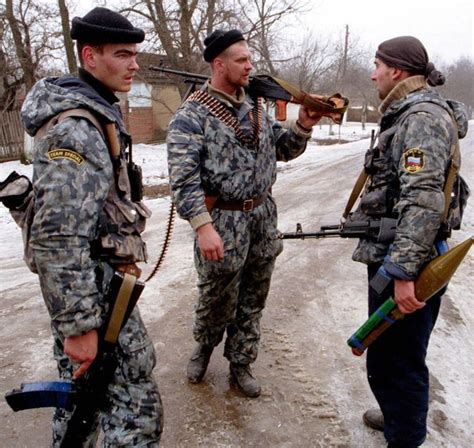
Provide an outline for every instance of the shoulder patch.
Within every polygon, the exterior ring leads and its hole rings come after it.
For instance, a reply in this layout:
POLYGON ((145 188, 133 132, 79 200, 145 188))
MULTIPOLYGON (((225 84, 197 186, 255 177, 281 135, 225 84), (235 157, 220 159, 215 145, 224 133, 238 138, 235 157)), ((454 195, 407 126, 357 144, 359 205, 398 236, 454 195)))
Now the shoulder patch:
POLYGON ((425 162, 425 155, 424 151, 419 148, 411 148, 406 151, 403 155, 404 161, 404 168, 406 172, 411 173, 416 173, 422 170, 424 166, 425 162))
POLYGON ((48 159, 50 160, 63 159, 67 159, 72 161, 78 165, 81 165, 84 161, 83 156, 73 150, 69 149, 55 148, 55 149, 48 151, 48 159))

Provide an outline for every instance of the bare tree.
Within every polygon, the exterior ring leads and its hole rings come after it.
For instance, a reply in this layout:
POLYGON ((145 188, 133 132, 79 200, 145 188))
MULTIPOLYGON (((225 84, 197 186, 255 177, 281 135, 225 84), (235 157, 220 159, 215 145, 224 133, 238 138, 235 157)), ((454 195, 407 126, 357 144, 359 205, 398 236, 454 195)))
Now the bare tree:
POLYGON ((218 28, 226 29, 235 28, 241 29, 253 50, 257 71, 265 70, 276 74, 279 50, 279 45, 283 40, 283 32, 285 19, 301 11, 306 2, 302 0, 196 0, 135 0, 123 7, 122 12, 133 14, 145 20, 144 25, 158 38, 154 43, 153 51, 162 51, 170 65, 181 70, 204 72, 207 68, 202 60, 203 42, 206 35, 218 28))
POLYGON ((292 54, 289 60, 281 65, 280 72, 284 78, 298 86, 299 88, 309 92, 319 92, 327 83, 327 79, 333 76, 337 66, 336 47, 332 40, 319 38, 311 35, 307 35, 300 44, 298 41, 294 47, 298 49, 297 52, 292 54))
POLYGON ((70 28, 69 11, 65 0, 58 0, 58 5, 61 19, 63 35, 64 46, 66 54, 69 71, 71 73, 77 73, 77 62, 75 56, 74 49, 74 45, 70 35, 70 28))
POLYGON ((222 0, 134 0, 123 7, 122 12, 132 14, 144 20, 144 26, 152 35, 151 40, 154 52, 162 52, 171 66, 175 68, 188 71, 201 72, 205 70, 207 66, 202 62, 203 38, 213 30, 227 22, 231 21, 232 13, 226 6, 226 2, 222 0))
POLYGON ((474 85, 473 81, 474 77, 474 59, 466 57, 462 57, 450 65, 441 68, 441 71, 446 75, 446 83, 442 87, 438 88, 444 97, 457 100, 463 102, 468 108, 469 116, 472 117, 474 110, 474 85))
POLYGON ((22 1, 19 5, 18 12, 18 16, 14 13, 12 0, 6 0, 6 15, 11 31, 16 50, 16 54, 22 70, 25 84, 28 91, 32 87, 35 81, 35 73, 36 67, 33 58, 31 46, 30 29, 29 25, 26 20, 26 16, 29 8, 29 2, 25 5, 22 1))
POLYGON ((10 110, 14 107, 15 99, 15 93, 21 84, 22 80, 21 76, 18 76, 20 70, 16 63, 16 56, 12 54, 11 50, 14 46, 11 38, 6 31, 8 24, 5 13, 5 11, 0 11, 0 65, 2 68, 1 74, 0 97, 0 108, 3 110, 10 110))
POLYGON ((0 75, 4 86, 1 101, 1 108, 13 108, 15 93, 23 88, 27 91, 39 77, 49 74, 56 74, 64 69, 64 58, 60 51, 63 47, 58 39, 60 36, 57 9, 41 0, 6 0, 5 6, 0 5, 0 20, 1 24, 0 41, 2 52, 2 71, 0 75))
POLYGON ((306 1, 284 0, 238 0, 238 5, 240 12, 236 17, 238 25, 246 34, 249 45, 252 49, 256 67, 258 71, 266 71, 273 74, 279 74, 278 63, 288 60, 288 56, 280 57, 282 45, 285 35, 284 30, 288 19, 303 12, 308 4, 306 1))

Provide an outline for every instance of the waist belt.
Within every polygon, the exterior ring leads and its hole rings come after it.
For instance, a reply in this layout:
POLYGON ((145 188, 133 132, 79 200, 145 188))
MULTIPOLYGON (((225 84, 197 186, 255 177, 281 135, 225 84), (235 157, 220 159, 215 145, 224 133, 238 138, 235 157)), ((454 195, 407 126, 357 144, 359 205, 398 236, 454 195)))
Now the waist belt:
POLYGON ((219 198, 215 201, 214 207, 225 210, 230 210, 239 211, 250 212, 263 203, 268 197, 268 192, 260 196, 245 200, 235 201, 225 201, 219 198))

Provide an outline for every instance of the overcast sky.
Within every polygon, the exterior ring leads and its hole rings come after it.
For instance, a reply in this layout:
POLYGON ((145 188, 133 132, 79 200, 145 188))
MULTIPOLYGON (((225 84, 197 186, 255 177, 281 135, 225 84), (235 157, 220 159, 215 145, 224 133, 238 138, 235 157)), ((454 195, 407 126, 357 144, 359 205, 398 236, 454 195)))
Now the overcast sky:
MULTIPOLYGON (((302 26, 298 28, 303 32, 305 27, 316 35, 323 37, 327 35, 333 38, 343 37, 345 28, 348 24, 351 35, 359 37, 361 43, 374 53, 379 43, 396 36, 405 35, 412 35, 419 38, 425 45, 433 63, 440 64, 444 62, 451 63, 463 56, 474 57, 473 46, 473 0, 395 0, 391 1, 377 0, 309 0, 310 10, 301 16, 302 26)), ((75 15, 83 15, 101 2, 93 0, 81 0, 78 7, 71 14, 71 18, 75 15)), ((109 9, 114 9, 118 2, 108 1, 109 9)))
POLYGON ((473 46, 473 0, 396 0, 392 1, 374 0, 344 0, 340 1, 330 0, 312 0, 313 9, 302 18, 304 24, 310 26, 319 36, 329 32, 335 36, 344 35, 345 24, 349 25, 350 33, 358 37, 374 53, 379 43, 390 38, 403 35, 411 35, 420 39, 424 44, 433 63, 452 62, 463 56, 474 57, 473 46))

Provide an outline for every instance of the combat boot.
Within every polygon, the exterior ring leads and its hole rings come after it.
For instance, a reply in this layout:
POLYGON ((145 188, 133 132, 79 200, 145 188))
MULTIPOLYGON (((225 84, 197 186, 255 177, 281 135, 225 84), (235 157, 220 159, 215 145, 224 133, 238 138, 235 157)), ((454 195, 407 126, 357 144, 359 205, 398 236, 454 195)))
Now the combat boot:
POLYGON ((187 375, 189 382, 194 383, 199 383, 203 378, 208 366, 213 349, 213 347, 206 346, 201 344, 199 344, 196 348, 192 354, 187 366, 187 375))
POLYGON ((375 430, 380 431, 384 431, 384 418, 382 413, 380 409, 373 408, 367 411, 363 414, 363 421, 365 425, 375 430))
POLYGON ((261 392, 261 388, 257 380, 253 375, 249 364, 244 364, 230 363, 230 373, 240 389, 249 397, 255 398, 259 396, 261 392))

